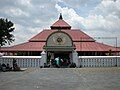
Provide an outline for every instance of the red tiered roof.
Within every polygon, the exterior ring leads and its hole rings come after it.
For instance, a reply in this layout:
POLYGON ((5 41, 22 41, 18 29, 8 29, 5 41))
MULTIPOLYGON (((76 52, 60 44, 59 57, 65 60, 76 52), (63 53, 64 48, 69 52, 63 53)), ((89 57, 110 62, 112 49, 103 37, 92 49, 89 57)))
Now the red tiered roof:
MULTIPOLYGON (((83 32, 79 29, 72 29, 70 30, 60 30, 64 32, 65 32, 70 35, 73 41, 82 41, 80 40, 85 41, 95 41, 95 40, 83 32)), ((54 32, 58 30, 53 30, 47 29, 45 30, 44 30, 40 33, 35 36, 28 41, 46 41, 47 37, 54 32)))
MULTIPOLYGON (((62 15, 60 15, 59 20, 54 23, 51 27, 51 29, 46 29, 41 32, 35 36, 30 39, 29 42, 24 43, 12 46, 11 47, 1 48, 1 51, 43 51, 43 46, 45 45, 46 41, 50 34, 52 34, 54 32, 58 31, 59 29, 64 32, 71 36, 72 39, 74 44, 76 47, 76 51, 110 51, 108 50, 116 51, 116 48, 111 46, 96 42, 95 41, 95 40, 83 32, 79 29, 71 29, 71 26, 63 20, 62 15)), ((120 51, 120 48, 117 48, 117 51, 120 51)))
POLYGON ((51 28, 56 27, 66 27, 71 28, 71 26, 63 20, 59 20, 55 22, 51 27, 51 28))
POLYGON ((60 19, 56 21, 51 27, 51 29, 63 29, 70 30, 71 28, 71 26, 63 20, 61 13, 59 18, 60 19))
POLYGON ((27 42, 25 43, 24 43, 16 45, 9 47, 5 47, 1 48, 1 51, 43 51, 43 47, 45 44, 45 42, 27 42))
MULTIPOLYGON (((105 52, 110 50, 115 51, 116 51, 116 48, 111 46, 96 42, 72 42, 74 43, 76 47, 76 51, 102 51, 103 52, 104 51, 105 52)), ((1 51, 43 51, 43 47, 45 44, 45 42, 26 42, 26 43, 15 45, 11 47, 7 47, 1 48, 1 51)), ((117 49, 117 51, 120 51, 120 49, 117 49)))
POLYGON ((116 51, 116 48, 108 45, 96 42, 74 42, 74 43, 76 47, 76 51, 103 51, 101 52, 106 51, 112 50, 110 51, 116 51))

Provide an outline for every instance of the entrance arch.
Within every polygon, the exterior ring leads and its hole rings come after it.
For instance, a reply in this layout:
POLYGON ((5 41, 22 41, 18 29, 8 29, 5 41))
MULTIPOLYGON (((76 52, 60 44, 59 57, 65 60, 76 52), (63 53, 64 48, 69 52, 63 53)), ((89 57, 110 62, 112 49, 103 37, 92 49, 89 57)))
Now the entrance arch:
POLYGON ((58 31, 54 32, 48 36, 47 40, 46 41, 46 45, 45 43, 44 50, 46 51, 47 55, 47 62, 48 64, 50 60, 55 60, 55 58, 60 57, 58 58, 63 59, 67 61, 67 59, 69 63, 72 62, 72 54, 75 48, 74 43, 73 45, 73 41, 70 35, 65 32, 61 31, 58 31))

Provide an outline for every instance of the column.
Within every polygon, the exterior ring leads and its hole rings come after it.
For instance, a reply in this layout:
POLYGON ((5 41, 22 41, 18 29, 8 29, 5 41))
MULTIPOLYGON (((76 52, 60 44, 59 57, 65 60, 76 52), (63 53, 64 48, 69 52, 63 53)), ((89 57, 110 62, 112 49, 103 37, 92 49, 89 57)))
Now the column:
POLYGON ((79 60, 78 53, 75 51, 74 50, 72 54, 73 58, 73 63, 75 63, 77 67, 79 67, 79 63, 78 58, 79 60))
POLYGON ((46 55, 45 51, 42 51, 41 56, 41 58, 40 65, 44 67, 44 63, 47 63, 46 56, 46 55))

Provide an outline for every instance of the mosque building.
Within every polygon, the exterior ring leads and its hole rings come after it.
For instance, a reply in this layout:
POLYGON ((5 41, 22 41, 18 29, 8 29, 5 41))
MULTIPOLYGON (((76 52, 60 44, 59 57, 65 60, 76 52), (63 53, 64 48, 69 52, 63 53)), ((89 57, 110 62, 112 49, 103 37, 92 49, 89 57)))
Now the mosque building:
POLYGON ((72 28, 68 23, 64 21, 62 16, 60 13, 59 19, 54 23, 50 27, 50 29, 45 29, 30 39, 29 38, 28 42, 27 42, 20 44, 9 47, 2 47, 0 51, 2 52, 6 52, 8 55, 12 55, 29 56, 40 56, 42 51, 46 52, 47 59, 55 59, 57 57, 63 58, 67 59, 72 60, 72 58, 73 52, 77 52, 78 56, 100 56, 113 55, 111 54, 115 55, 116 52, 120 52, 120 48, 117 48, 112 46, 97 42, 91 37, 85 33, 80 29, 72 29, 72 28))

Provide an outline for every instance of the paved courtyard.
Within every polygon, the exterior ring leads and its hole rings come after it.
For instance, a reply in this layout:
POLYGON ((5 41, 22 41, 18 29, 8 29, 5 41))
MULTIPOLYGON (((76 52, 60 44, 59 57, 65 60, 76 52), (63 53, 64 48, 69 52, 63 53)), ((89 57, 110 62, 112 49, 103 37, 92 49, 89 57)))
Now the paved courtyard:
POLYGON ((120 90, 120 68, 72 68, 50 68, 52 69, 45 68, 39 69, 41 68, 30 68, 25 71, 19 72, 0 72, 0 90, 120 90))

